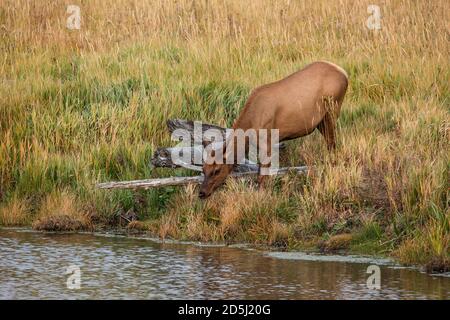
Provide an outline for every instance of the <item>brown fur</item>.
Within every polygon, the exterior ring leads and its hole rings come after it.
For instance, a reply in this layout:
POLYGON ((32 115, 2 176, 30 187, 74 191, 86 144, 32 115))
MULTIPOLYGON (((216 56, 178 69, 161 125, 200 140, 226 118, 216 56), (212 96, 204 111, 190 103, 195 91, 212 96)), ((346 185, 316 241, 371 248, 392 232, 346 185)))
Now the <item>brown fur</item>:
MULTIPOLYGON (((335 149, 336 140, 336 122, 348 85, 348 76, 342 68, 326 61, 320 61, 309 64, 301 70, 294 73, 283 79, 257 88, 252 92, 238 118, 233 125, 233 129, 256 129, 257 133, 259 129, 279 129, 279 141, 289 140, 305 136, 313 132, 317 128, 324 137, 329 150, 335 149)), ((232 170, 233 165, 221 164, 205 164, 203 168, 205 179, 200 189, 200 197, 204 198, 210 195, 215 189, 221 185, 232 170)), ((266 176, 260 175, 261 184, 266 176)), ((270 148, 270 140, 266 144, 270 148)), ((232 144, 234 139, 229 139, 232 144)), ((270 155, 271 150, 266 150, 270 155)), ((240 159, 234 159, 236 163, 240 159)), ((258 148, 266 147, 262 145, 258 148)))

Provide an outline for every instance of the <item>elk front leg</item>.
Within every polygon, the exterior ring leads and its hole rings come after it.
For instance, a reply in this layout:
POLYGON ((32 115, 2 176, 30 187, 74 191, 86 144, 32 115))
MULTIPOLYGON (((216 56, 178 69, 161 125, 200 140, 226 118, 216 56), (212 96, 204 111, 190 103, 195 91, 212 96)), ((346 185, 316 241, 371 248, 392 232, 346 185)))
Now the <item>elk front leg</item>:
POLYGON ((264 188, 267 183, 268 177, 271 173, 270 171, 272 164, 272 148, 270 131, 268 131, 266 139, 261 139, 259 145, 259 163, 260 163, 258 180, 259 188, 264 188))
POLYGON ((264 171, 270 170, 270 164, 263 164, 265 165, 260 165, 260 170, 258 178, 258 184, 259 188, 265 188, 266 184, 267 186, 267 181, 269 174, 265 173, 264 171))

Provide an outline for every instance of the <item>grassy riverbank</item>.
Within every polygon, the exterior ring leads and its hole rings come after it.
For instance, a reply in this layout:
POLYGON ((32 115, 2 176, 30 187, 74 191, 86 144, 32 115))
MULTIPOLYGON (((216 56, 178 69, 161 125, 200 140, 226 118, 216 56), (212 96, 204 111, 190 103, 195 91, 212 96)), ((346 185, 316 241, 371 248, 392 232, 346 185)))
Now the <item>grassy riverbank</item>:
POLYGON ((0 8, 0 226, 29 225, 42 230, 85 229, 126 226, 126 219, 138 219, 128 227, 167 237, 207 241, 242 242, 279 246, 292 249, 306 247, 391 255, 406 263, 448 268, 450 237, 449 207, 450 133, 449 112, 449 34, 446 25, 450 18, 445 1, 380 1, 382 30, 374 32, 366 28, 368 1, 256 1, 251 3, 235 1, 188 1, 143 3, 139 1, 116 1, 112 4, 97 0, 80 1, 82 22, 80 30, 67 30, 66 1, 45 1, 33 3, 25 1, 4 1, 0 8), (157 146, 171 144, 164 122, 173 117, 202 120, 225 126, 230 125, 254 87, 283 77, 318 59, 327 59, 344 67, 350 75, 350 85, 338 124, 338 148, 335 154, 328 154, 321 136, 317 133, 290 143, 281 161, 282 165, 310 165, 316 168, 309 176, 286 176, 272 181, 272 188, 257 190, 251 180, 231 181, 207 201, 198 201, 195 188, 171 188, 141 192, 94 190, 95 182, 190 174, 183 170, 150 169, 148 160, 157 146))

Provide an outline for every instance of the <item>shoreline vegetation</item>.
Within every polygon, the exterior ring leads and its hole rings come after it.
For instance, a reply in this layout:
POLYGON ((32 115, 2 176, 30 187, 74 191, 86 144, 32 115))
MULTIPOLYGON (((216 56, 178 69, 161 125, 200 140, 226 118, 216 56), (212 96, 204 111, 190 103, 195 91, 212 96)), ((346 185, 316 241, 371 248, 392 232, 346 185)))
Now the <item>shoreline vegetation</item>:
POLYGON ((450 19, 446 1, 383 1, 379 4, 382 13, 381 30, 373 31, 366 27, 368 1, 225 1, 155 1, 151 3, 131 0, 108 3, 98 0, 80 1, 81 30, 66 29, 66 2, 45 0, 37 2, 5 0, 0 10, 0 226, 30 226, 37 230, 72 231, 119 228, 180 240, 265 245, 285 250, 311 249, 326 252, 346 252, 389 256, 404 264, 425 266, 429 272, 449 271, 450 265, 450 220, 449 216, 450 140, 449 106, 450 102, 449 33, 446 24, 450 19), (289 175, 272 179, 264 190, 259 190, 252 179, 231 179, 207 201, 198 200, 195 186, 144 191, 107 191, 95 189, 95 183, 196 174, 184 169, 159 169, 149 167, 150 158, 157 146, 174 144, 165 130, 165 120, 172 118, 196 119, 229 128, 253 87, 280 79, 315 60, 329 60, 341 66, 349 73, 349 87, 338 122, 337 151, 329 154, 319 133, 289 142, 280 159, 281 166, 311 165, 315 169, 305 176, 289 175))

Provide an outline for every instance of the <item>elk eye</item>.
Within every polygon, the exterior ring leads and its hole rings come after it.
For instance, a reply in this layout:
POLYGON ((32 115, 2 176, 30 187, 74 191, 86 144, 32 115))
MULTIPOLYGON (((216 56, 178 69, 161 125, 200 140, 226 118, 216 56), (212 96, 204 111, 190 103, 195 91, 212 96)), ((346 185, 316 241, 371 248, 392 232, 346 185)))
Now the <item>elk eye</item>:
POLYGON ((218 174, 220 170, 221 169, 215 169, 212 174, 212 176, 214 176, 218 174))

